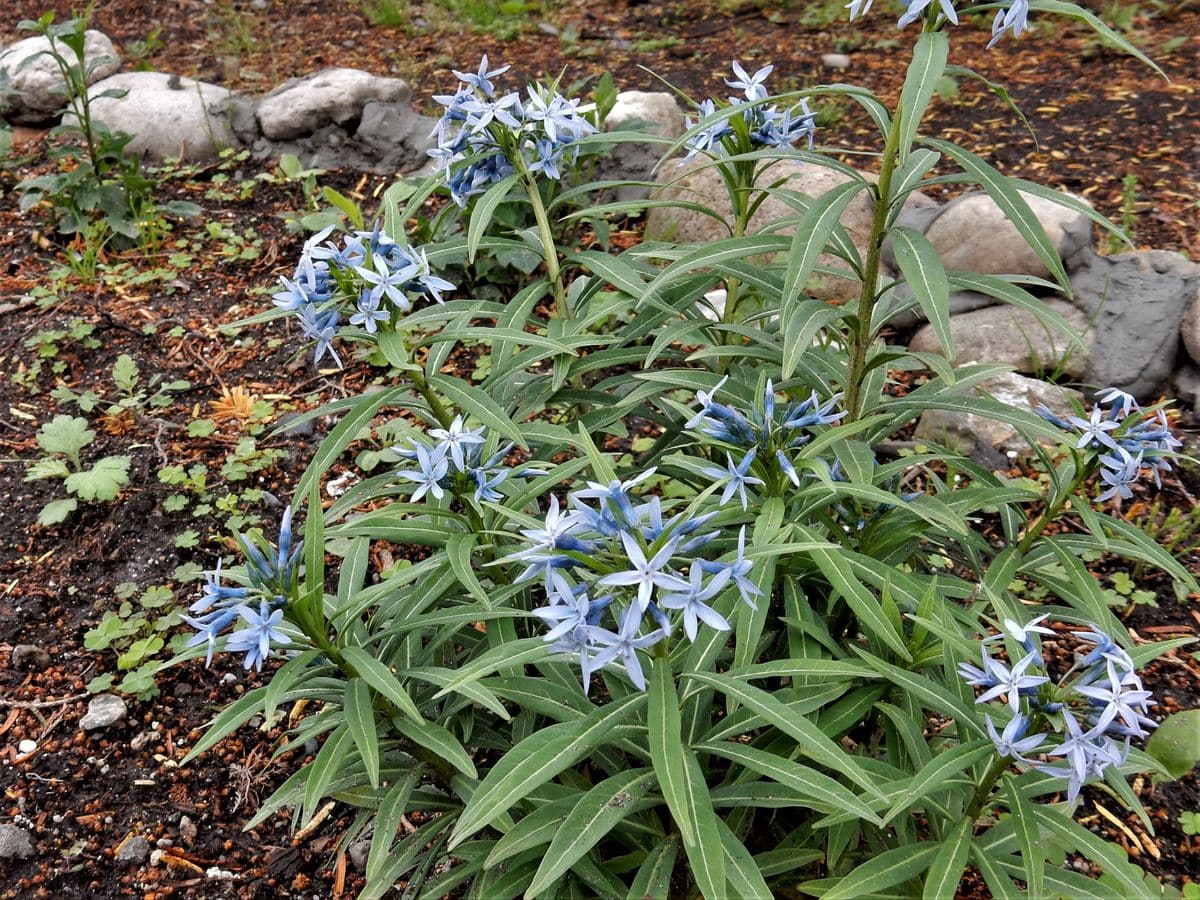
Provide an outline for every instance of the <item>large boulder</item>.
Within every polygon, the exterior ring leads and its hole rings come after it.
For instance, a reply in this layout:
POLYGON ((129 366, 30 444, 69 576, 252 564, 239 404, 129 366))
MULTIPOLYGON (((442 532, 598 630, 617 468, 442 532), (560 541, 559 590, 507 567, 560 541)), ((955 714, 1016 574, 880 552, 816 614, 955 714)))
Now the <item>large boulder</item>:
POLYGON ((112 131, 124 131, 133 136, 126 149, 157 161, 170 158, 197 160, 215 157, 220 150, 238 144, 233 127, 235 106, 247 103, 227 88, 174 75, 156 72, 130 72, 115 75, 93 85, 91 108, 94 120, 102 122, 112 131), (126 92, 121 98, 99 96, 110 89, 126 92))
POLYGON ((1074 304, 1087 314, 1094 326, 1089 365, 1085 374, 1086 383, 1097 388, 1112 386, 1149 400, 1167 385, 1179 358, 1181 325, 1200 288, 1200 265, 1172 251, 1151 250, 1104 257, 1093 256, 1070 276, 1074 304))
MULTIPOLYGON (((655 194, 661 198, 694 202, 713 210, 726 221, 732 222, 732 208, 725 185, 715 167, 696 162, 681 167, 673 161, 666 161, 657 176, 667 184, 655 194)), ((655 207, 648 212, 645 234, 649 240, 667 240, 679 243, 709 243, 729 237, 729 232, 717 219, 690 209, 675 207, 655 207)), ((758 180, 763 185, 784 180, 783 187, 813 197, 818 197, 851 180, 849 176, 829 168, 791 159, 774 162, 758 180)), ((872 225, 873 207, 868 194, 864 189, 851 200, 839 221, 863 256, 872 225)), ((857 296, 860 289, 858 280, 848 276, 815 274, 805 289, 814 297, 845 302, 857 296)), ((797 211, 777 196, 771 194, 759 207, 749 224, 748 233, 755 233, 780 220, 798 215, 797 211)), ((845 263, 830 254, 822 254, 817 265, 846 271, 845 263)))
MULTIPOLYGON (((892 309, 901 309, 901 311, 888 316, 887 322, 895 328, 906 329, 928 320, 919 305, 908 305, 914 294, 907 283, 901 283, 880 303, 888 303, 892 309)), ((973 291, 951 291, 948 298, 948 310, 952 317, 997 305, 1002 302, 994 297, 973 291)))
POLYGON ((263 136, 272 141, 290 140, 312 134, 325 125, 351 126, 348 131, 356 131, 366 103, 373 102, 408 104, 412 96, 410 86, 401 79, 380 77, 361 70, 346 68, 329 68, 302 77, 287 80, 264 96, 257 106, 257 118, 263 136))
MULTIPOLYGON (((931 442, 972 458, 981 464, 994 469, 1008 465, 1007 455, 1011 453, 1021 455, 1032 454, 1032 449, 1014 427, 981 414, 932 409, 923 413, 914 431, 914 438, 931 442)), ((1060 416, 1074 414, 1073 400, 1081 400, 1080 393, 1051 383, 1028 378, 1010 372, 985 381, 972 390, 972 395, 986 394, 1006 405, 1032 412, 1041 403, 1060 416)))
POLYGON ((285 82, 259 100, 255 116, 235 122, 235 131, 245 143, 252 145, 256 157, 277 157, 285 153, 295 154, 305 165, 326 168, 345 168, 383 173, 417 170, 430 162, 426 152, 432 145, 430 134, 436 120, 418 114, 411 108, 411 88, 401 79, 379 77, 359 70, 339 68, 325 70, 285 82))
MULTIPOLYGON (((986 192, 964 194, 935 211, 906 213, 900 223, 922 230, 941 258, 945 268, 985 274, 1010 274, 1049 277, 1050 271, 992 198, 986 192)), ((1091 219, 1054 202, 1032 194, 1021 193, 1069 269, 1092 247, 1091 219)), ((884 260, 894 266, 890 248, 885 247, 884 260)))
POLYGON ((1197 286, 1187 306, 1181 325, 1181 335, 1186 349, 1192 361, 1200 364, 1200 285, 1197 286))
MULTIPOLYGON (((988 307, 954 316, 950 319, 950 329, 955 355, 952 363, 957 366, 973 362, 1005 364, 1022 373, 1035 375, 1057 371, 1075 378, 1082 377, 1089 366, 1089 354, 1058 329, 1046 324, 1026 310, 1005 305, 988 307)), ((1046 306, 1064 318, 1073 330, 1087 342, 1088 317, 1083 311, 1062 300, 1048 300, 1046 306)), ((914 352, 941 352, 933 326, 925 325, 912 338, 908 348, 914 352)))
MULTIPOLYGON (((618 96, 604 123, 605 131, 637 131, 668 140, 677 139, 684 132, 684 115, 674 96, 665 92, 623 91, 618 96)), ((624 142, 614 144, 609 152, 597 158, 595 178, 599 180, 650 180, 667 145, 655 142, 624 142)), ((638 199, 648 194, 648 188, 629 186, 617 190, 616 197, 620 200, 638 199)))
MULTIPOLYGON (((47 52, 51 46, 47 37, 35 36, 17 42, 0 51, 0 71, 8 75, 13 93, 0 103, 5 118, 17 123, 38 123, 54 118, 66 103, 63 78, 56 62, 47 52)), ((90 29, 85 33, 84 54, 85 66, 94 61, 101 61, 89 75, 90 84, 105 78, 120 70, 120 61, 110 39, 100 31, 90 29)), ((70 63, 76 62, 73 52, 59 42, 59 50, 70 63)))

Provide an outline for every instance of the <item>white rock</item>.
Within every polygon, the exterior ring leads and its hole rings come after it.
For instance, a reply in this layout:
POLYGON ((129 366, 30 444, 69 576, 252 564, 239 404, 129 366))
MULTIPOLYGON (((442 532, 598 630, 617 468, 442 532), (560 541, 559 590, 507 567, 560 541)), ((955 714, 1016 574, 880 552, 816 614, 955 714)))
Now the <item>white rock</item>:
POLYGON ((7 824, 0 824, 0 859, 27 859, 35 855, 35 849, 31 834, 25 829, 15 825, 7 824))
POLYGON ((666 92, 623 91, 618 94, 616 101, 605 122, 605 131, 634 130, 672 139, 679 137, 684 132, 684 115, 674 96, 666 92))
POLYGON ((158 72, 132 72, 118 74, 97 83, 91 87, 93 117, 113 131, 125 131, 133 136, 126 149, 155 160, 178 158, 191 160, 215 157, 221 149, 237 145, 231 122, 237 95, 224 87, 158 72), (128 92, 122 97, 99 97, 100 93, 113 89, 128 92))
POLYGON ((1185 347, 1193 362, 1200 362, 1200 284, 1188 304, 1181 326, 1181 333, 1185 347))
MULTIPOLYGON (((13 94, 6 101, 10 108, 6 117, 15 122, 40 122, 54 117, 65 104, 62 75, 52 56, 39 54, 50 49, 48 38, 37 36, 16 42, 0 52, 0 70, 8 73, 13 94), (36 56, 38 57, 22 68, 22 63, 36 56)), ((92 61, 107 57, 89 76, 90 84, 105 78, 120 70, 120 61, 110 39, 100 31, 89 29, 85 34, 84 52, 85 66, 92 61)), ((70 64, 76 62, 73 52, 59 42, 59 51, 70 64)))
POLYGON ((23 739, 18 744, 18 752, 22 755, 28 754, 34 752, 37 748, 37 741, 30 739, 23 739))
POLYGON ((407 103, 411 98, 411 88, 402 79, 379 77, 361 70, 346 68, 329 68, 300 78, 288 80, 264 96, 257 106, 257 118, 263 135, 270 140, 286 140, 305 136, 328 124, 344 125, 359 119, 366 104, 372 101, 386 103, 407 103))
MULTIPOLYGON (((970 193, 962 196, 946 204, 925 231, 925 235, 940 255, 946 268, 986 274, 1021 274, 1049 277, 1050 271, 987 193, 970 193)), ((1052 244, 1064 260, 1091 246, 1091 221, 1086 217, 1049 200, 1022 192, 1024 198, 1041 224, 1052 244)))
POLYGON ((836 70, 843 70, 848 68, 851 63, 851 59, 849 55, 841 53, 826 53, 821 56, 822 65, 826 68, 836 70))
MULTIPOLYGON (((970 362, 1001 363, 1027 374, 1049 373, 1057 369, 1074 378, 1080 378, 1087 370, 1090 361, 1089 352, 1075 344, 1059 330, 1042 323, 1032 313, 1006 305, 983 308, 950 317, 950 328, 955 354, 952 364, 960 366, 970 362)), ((1087 314, 1062 300, 1049 300, 1045 305, 1065 319, 1086 344, 1089 339, 1087 314)), ((914 352, 942 352, 932 325, 925 325, 912 338, 908 348, 914 352)))
MULTIPOLYGON (((995 468, 1007 465, 1011 460, 1010 454, 1028 454, 1033 451, 1014 427, 981 414, 929 409, 922 416, 914 432, 914 437, 941 445, 995 468)), ((980 383, 971 393, 977 396, 984 393, 1003 403, 1032 413, 1038 404, 1044 404, 1060 417, 1073 413, 1072 398, 1082 399, 1078 392, 1049 383, 1027 378, 1011 372, 980 383)))
MULTIPOLYGON (((724 183, 715 167, 701 168, 699 162, 680 168, 671 160, 660 168, 659 177, 671 183, 655 193, 657 197, 695 202, 714 210, 727 221, 732 221, 732 208, 724 183)), ((729 237, 729 231, 713 218, 689 209, 657 206, 649 211, 646 227, 646 238, 684 243, 710 243, 729 237)), ((790 159, 774 162, 759 179, 759 184, 767 185, 786 178, 785 188, 813 197, 817 197, 849 181, 849 176, 828 168, 790 159)), ((872 205, 865 189, 851 200, 840 221, 863 256, 872 223, 872 205)), ((817 298, 845 301, 857 296, 860 283, 848 276, 815 275, 806 286, 806 291, 817 298)), ((775 196, 769 196, 760 206, 750 222, 748 233, 754 233, 779 220, 798 216, 797 211, 775 196)), ((831 254, 822 254, 817 264, 845 270, 845 264, 831 254)), ((779 233, 788 234, 791 230, 785 229, 779 233)))
POLYGON ((102 694, 90 699, 87 713, 82 717, 79 723, 80 727, 86 731, 90 731, 108 727, 124 719, 128 712, 125 701, 116 695, 102 694))

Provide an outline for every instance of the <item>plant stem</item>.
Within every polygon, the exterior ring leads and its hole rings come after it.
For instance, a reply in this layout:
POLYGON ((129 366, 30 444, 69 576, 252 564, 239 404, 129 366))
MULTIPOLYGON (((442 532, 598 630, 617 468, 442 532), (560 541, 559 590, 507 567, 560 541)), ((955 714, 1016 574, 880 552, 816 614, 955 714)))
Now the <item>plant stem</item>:
POLYGON ((1008 769, 1010 765, 1008 757, 998 756, 991 763, 978 787, 966 812, 966 816, 972 819, 978 818, 985 806, 997 781, 1008 769))
POLYGON ((868 349, 872 340, 871 325, 874 306, 878 298, 877 286, 883 240, 886 236, 892 179, 899 160, 902 113, 898 105, 885 141, 878 183, 874 190, 875 198, 872 225, 868 241, 866 262, 864 267, 855 325, 851 334, 844 398, 844 404, 848 413, 845 422, 853 422, 860 418, 862 402, 861 389, 866 367, 868 349))
POLYGON ((570 314, 567 303, 566 292, 559 263, 557 246, 554 239, 549 220, 541 195, 537 180, 525 170, 522 173, 537 224, 548 276, 554 293, 555 303, 554 318, 570 319, 570 314))
POLYGON ((441 400, 428 384, 422 372, 418 369, 412 372, 412 379, 415 387, 429 405, 433 414, 443 428, 450 428, 453 419, 441 400))
POLYGON ((1055 520, 1066 504, 1075 494, 1078 489, 1087 479, 1091 473, 1092 464, 1083 467, 1079 465, 1079 455, 1076 453, 1076 473, 1068 489, 1061 492, 1049 503, 1042 513, 1028 528, 1017 545, 1018 552, 1023 555, 1029 551, 1033 544, 1041 535, 1049 524, 1055 520))

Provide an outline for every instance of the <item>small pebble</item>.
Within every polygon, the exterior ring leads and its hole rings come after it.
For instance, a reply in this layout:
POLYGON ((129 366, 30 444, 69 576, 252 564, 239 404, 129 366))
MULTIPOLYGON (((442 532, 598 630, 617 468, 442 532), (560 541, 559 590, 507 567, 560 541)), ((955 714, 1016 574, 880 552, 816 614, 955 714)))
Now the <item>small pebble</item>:
POLYGON ((828 53, 821 56, 821 62, 824 67, 829 69, 842 70, 848 68, 851 62, 850 55, 838 53, 828 53))
POLYGON ((149 842, 142 835, 137 835, 126 841, 120 848, 115 857, 117 862, 139 864, 144 863, 150 852, 149 842))
POLYGON ((220 680, 221 683, 226 685, 235 683, 237 680, 237 676, 231 672, 223 674, 220 680))
POLYGON ((133 751, 140 752, 159 738, 158 732, 153 730, 146 730, 135 736, 130 742, 130 746, 133 751))
POLYGON ((28 831, 15 825, 3 824, 0 828, 0 859, 28 859, 34 855, 35 851, 32 837, 28 831))
POLYGON ((35 645, 28 644, 14 646, 11 655, 11 661, 14 668, 23 671, 39 671, 49 668, 52 662, 50 654, 45 650, 35 645))
POLYGON ((196 840, 198 829, 189 816, 185 815, 181 817, 178 828, 179 834, 181 839, 185 845, 191 845, 196 840))
POLYGON ((80 719, 79 726, 86 731, 91 731, 109 727, 125 719, 128 713, 127 705, 123 699, 115 695, 107 694, 102 694, 89 700, 88 712, 80 719))
POLYGON ((30 739, 24 739, 19 742, 18 747, 18 752, 23 755, 31 753, 37 749, 37 741, 30 739))

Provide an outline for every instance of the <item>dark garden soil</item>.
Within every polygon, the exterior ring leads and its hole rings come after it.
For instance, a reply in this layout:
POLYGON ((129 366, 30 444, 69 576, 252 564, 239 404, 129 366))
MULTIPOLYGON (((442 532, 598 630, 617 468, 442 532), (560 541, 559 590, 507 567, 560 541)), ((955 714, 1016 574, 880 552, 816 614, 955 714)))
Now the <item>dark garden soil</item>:
MULTIPOLYGON (((31 831, 37 856, 1 869, 0 897, 350 897, 361 883, 353 866, 333 850, 350 822, 341 807, 296 833, 282 814, 245 833, 242 828, 264 798, 304 760, 306 747, 273 758, 283 730, 246 727, 190 766, 178 765, 214 712, 263 680, 230 659, 180 665, 161 674, 154 699, 129 699, 129 718, 105 731, 81 731, 89 680, 117 669, 115 652, 85 649, 84 634, 119 604, 118 584, 166 585, 181 604, 197 590, 179 567, 207 567, 228 547, 217 513, 164 512, 164 501, 180 488, 159 482, 161 466, 206 463, 214 497, 252 487, 263 492, 245 511, 272 523, 329 422, 321 419, 312 434, 258 435, 260 469, 235 483, 227 459, 253 427, 362 389, 365 370, 319 371, 294 353, 298 335, 281 323, 243 328, 235 337, 217 329, 269 306, 262 289, 293 267, 302 240, 283 221, 305 211, 299 185, 261 179, 243 199, 237 185, 275 167, 237 161, 166 176, 161 196, 192 200, 205 209, 200 221, 177 225, 159 253, 110 254, 105 262, 126 272, 93 285, 50 277, 64 256, 40 211, 17 212, 16 181, 47 168, 44 131, 19 129, 16 165, 0 172, 0 628, 0 820, 31 831), (49 394, 58 382, 113 399, 112 368, 120 353, 132 356, 145 379, 190 381, 165 408, 102 416, 107 402, 87 417, 100 434, 85 456, 131 455, 131 483, 116 503, 84 505, 62 525, 42 529, 34 520, 59 483, 23 480, 40 424, 77 408, 49 394), (156 864, 116 861, 127 840, 148 838, 156 864), (40 306, 29 292, 54 284, 58 302, 40 306), (211 435, 190 434, 188 424, 204 417, 216 422, 211 435), (18 669, 12 650, 32 643, 49 657, 25 654, 18 669), (197 242, 184 259, 174 242, 197 242)), ((413 3, 409 27, 370 27, 357 1, 274 0, 262 5, 194 0, 97 0, 93 19, 132 63, 133 48, 157 29, 162 46, 147 55, 149 66, 254 92, 326 66, 351 66, 407 78, 420 102, 452 85, 451 68, 473 68, 480 52, 515 66, 511 81, 567 69, 566 81, 611 70, 620 89, 657 89, 648 69, 696 96, 722 94, 730 58, 776 63, 776 89, 840 80, 867 85, 891 101, 900 89, 906 40, 884 8, 854 26, 810 3, 567 2, 528 22, 526 32, 506 40, 470 32, 413 3), (833 51, 851 54, 847 73, 825 71, 820 56, 833 51)), ((956 34, 957 60, 1004 84, 1034 125, 1037 142, 990 91, 965 77, 947 86, 931 110, 931 127, 990 158, 1005 171, 1078 192, 1112 219, 1131 218, 1137 246, 1200 255, 1197 201, 1200 61, 1200 7, 1165 1, 1144 7, 1129 20, 1128 37, 1164 66, 1170 83, 1071 25, 1037 23, 1032 34, 984 53, 985 26, 956 34)), ((1200 870, 1200 838, 1182 833, 1179 813, 1200 811, 1200 787, 1195 774, 1171 786, 1134 785, 1154 819, 1155 837, 1102 790, 1087 791, 1080 818, 1172 884, 1200 870)), ((1200 597, 1177 604, 1167 583, 1142 573, 1137 584, 1158 600, 1133 605, 1124 616, 1135 641, 1162 640, 1200 632, 1200 597)), ((1147 677, 1165 713, 1200 706, 1200 667, 1192 647, 1155 662, 1147 677)), ((821 143, 849 150, 873 149, 867 124, 850 104, 821 103, 821 143)), ((1200 482, 1171 478, 1156 499, 1148 493, 1125 509, 1130 519, 1161 521, 1169 508, 1194 519, 1200 482)), ((319 180, 370 204, 389 179, 328 172, 319 180)), ((16 38, 16 21, 66 4, 8 0, 0 20, 0 45, 16 38)), ((1174 550, 1199 575, 1200 555, 1193 537, 1174 550)), ((1195 432, 1195 412, 1184 409, 1179 425, 1195 432)), ((1108 587, 1114 570, 1096 568, 1108 587)))

